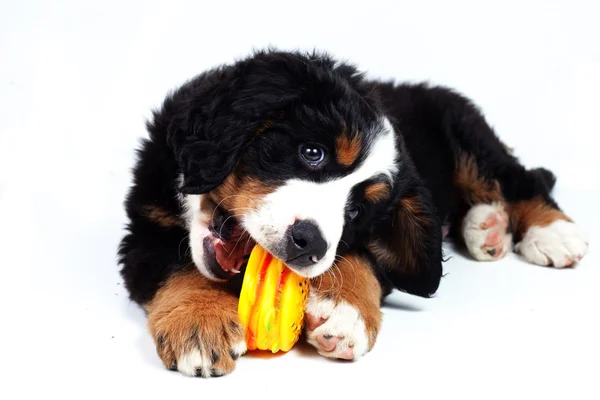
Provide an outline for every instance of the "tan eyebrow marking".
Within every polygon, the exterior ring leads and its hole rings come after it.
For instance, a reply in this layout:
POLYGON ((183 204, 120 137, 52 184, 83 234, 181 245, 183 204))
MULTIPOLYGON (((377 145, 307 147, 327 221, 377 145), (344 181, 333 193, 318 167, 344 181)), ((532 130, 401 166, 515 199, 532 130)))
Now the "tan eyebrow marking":
POLYGON ((364 195, 366 200, 371 202, 375 202, 379 201, 384 200, 389 197, 390 193, 389 185, 379 182, 370 185, 366 187, 364 195))
POLYGON ((341 135, 336 138, 335 149, 336 147, 336 158, 338 163, 344 166, 349 166, 353 164, 359 156, 361 148, 361 142, 360 138, 357 133, 349 135, 344 131, 341 135))

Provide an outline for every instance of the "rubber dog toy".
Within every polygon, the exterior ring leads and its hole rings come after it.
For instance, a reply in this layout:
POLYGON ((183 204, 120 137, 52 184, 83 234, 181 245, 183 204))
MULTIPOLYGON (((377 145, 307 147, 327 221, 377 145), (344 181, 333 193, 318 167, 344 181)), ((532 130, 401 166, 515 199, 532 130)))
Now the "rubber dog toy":
POLYGON ((273 353, 280 351, 288 352, 299 339, 303 327, 304 309, 308 298, 309 280, 298 275, 277 258, 257 244, 251 252, 247 265, 242 285, 238 307, 238 312, 244 331, 246 343, 248 350, 269 350, 273 353))

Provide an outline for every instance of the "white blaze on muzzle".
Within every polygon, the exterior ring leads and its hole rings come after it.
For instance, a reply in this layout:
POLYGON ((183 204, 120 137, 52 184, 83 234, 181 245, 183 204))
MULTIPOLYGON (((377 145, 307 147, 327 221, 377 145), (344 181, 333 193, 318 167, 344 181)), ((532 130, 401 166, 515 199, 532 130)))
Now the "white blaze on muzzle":
POLYGON ((251 211, 241 218, 241 224, 256 241, 268 250, 277 255, 284 254, 289 228, 296 220, 308 220, 317 225, 327 245, 327 250, 324 256, 313 265, 301 268, 293 268, 301 275, 311 278, 321 274, 331 267, 335 259, 337 247, 343 232, 345 220, 345 212, 352 189, 358 184, 374 177, 384 175, 392 182, 392 178, 398 169, 397 150, 393 128, 387 119, 383 119, 377 129, 381 130, 374 136, 376 141, 369 143, 368 154, 359 166, 351 173, 342 177, 322 182, 316 182, 294 179, 290 180, 262 199, 261 206, 256 210, 251 211))

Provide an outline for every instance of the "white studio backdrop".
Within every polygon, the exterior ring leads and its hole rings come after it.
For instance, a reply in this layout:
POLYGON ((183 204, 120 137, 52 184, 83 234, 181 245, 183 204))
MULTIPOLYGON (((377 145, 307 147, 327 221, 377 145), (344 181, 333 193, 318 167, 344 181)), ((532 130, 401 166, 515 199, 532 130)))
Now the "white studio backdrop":
MULTIPOLYGON (((281 49, 323 50, 356 64, 370 76, 401 81, 425 81, 450 86, 474 99, 501 137, 528 166, 546 166, 558 175, 557 191, 571 214, 593 233, 600 219, 595 211, 600 195, 599 117, 600 111, 600 2, 596 1, 286 1, 1 1, 0 6, 0 260, 5 287, 0 292, 4 314, 16 322, 17 329, 1 329, 9 345, 4 356, 21 366, 5 365, 14 375, 35 377, 37 369, 46 369, 44 381, 64 384, 54 369, 95 380, 84 372, 89 366, 84 352, 113 357, 110 368, 92 367, 97 378, 112 377, 115 369, 125 378, 130 360, 141 356, 141 365, 151 364, 154 371, 137 376, 138 382, 163 378, 145 333, 142 313, 127 303, 121 287, 113 289, 118 279, 114 253, 124 224, 122 201, 130 181, 134 147, 145 134, 144 121, 168 91, 206 69, 231 61, 270 45, 281 49), (116 351, 99 342, 114 330, 131 339, 116 351), (58 362, 52 343, 62 343, 58 362), (65 331, 79 332, 66 341, 65 331)), ((471 279, 489 279, 481 269, 471 279)), ((466 283, 446 290, 464 290, 466 283)), ((405 326, 393 319, 389 326, 405 326)), ((457 372, 435 370, 445 376, 457 372)), ((458 351, 443 356, 462 357, 458 351)), ((303 368, 312 368, 310 362, 302 362, 303 368)), ((577 320, 577 309, 568 314, 577 320)), ((528 385, 523 376, 518 384, 528 385)), ((28 387, 44 391, 49 387, 28 387)), ((514 307, 523 299, 515 297, 514 307)))

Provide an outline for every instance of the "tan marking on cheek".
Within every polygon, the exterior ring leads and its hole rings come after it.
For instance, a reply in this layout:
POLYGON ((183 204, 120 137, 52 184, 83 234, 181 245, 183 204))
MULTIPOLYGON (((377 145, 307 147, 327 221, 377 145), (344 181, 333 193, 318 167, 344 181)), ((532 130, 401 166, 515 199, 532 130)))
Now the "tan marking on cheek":
POLYGON ((410 220, 417 223, 421 225, 429 224, 430 222, 429 218, 424 214, 424 207, 419 198, 414 196, 403 198, 400 202, 401 206, 398 213, 400 220, 410 220))
POLYGON ((399 259, 395 255, 382 245, 376 242, 372 242, 368 244, 369 250, 375 257, 379 262, 386 266, 394 266, 399 263, 399 259))
POLYGON ((274 188, 255 178, 251 178, 247 177, 241 178, 232 173, 221 185, 210 193, 211 200, 220 208, 222 208, 233 215, 247 214, 251 211, 260 208, 264 197, 273 192, 274 188))
POLYGON ((399 264, 403 268, 410 270, 416 270, 421 267, 418 264, 417 257, 423 244, 425 232, 432 222, 429 217, 425 212, 425 208, 420 199, 416 196, 402 198, 398 212, 398 225, 404 232, 403 248, 395 250, 398 256, 399 264))
POLYGON ((386 243, 373 242, 368 245, 369 249, 379 262, 387 268, 391 270, 398 269, 409 271, 416 271, 419 267, 417 258, 424 241, 425 230, 432 222, 427 215, 423 205, 419 198, 415 196, 409 196, 400 200, 397 210, 396 221, 397 229, 402 231, 401 236, 390 237, 386 243))
POLYGON ((168 211, 156 206, 142 206, 143 212, 147 218, 151 220, 161 226, 166 228, 179 227, 185 227, 184 221, 176 215, 168 211))
POLYGON ((353 164, 357 159, 360 153, 361 147, 361 142, 360 137, 356 134, 348 135, 344 133, 336 138, 335 148, 336 152, 336 159, 339 164, 345 166, 349 166, 353 164))
POLYGON ((369 341, 369 348, 373 347, 381 325, 382 313, 380 309, 381 293, 381 287, 370 266, 367 261, 360 257, 348 255, 336 261, 336 267, 329 270, 312 281, 311 289, 320 297, 327 297, 333 300, 336 304, 343 300, 358 309, 365 324, 366 331, 369 341))
POLYGON ((364 196, 367 201, 372 202, 376 202, 384 200, 389 198, 390 193, 390 189, 388 184, 382 183, 374 183, 366 188, 364 196))
POLYGON ((394 252, 387 246, 377 243, 369 243, 368 248, 375 257, 386 269, 391 270, 399 269, 401 270, 410 271, 415 270, 415 256, 414 258, 416 247, 414 250, 413 248, 411 240, 407 240, 400 242, 395 241, 394 252))

